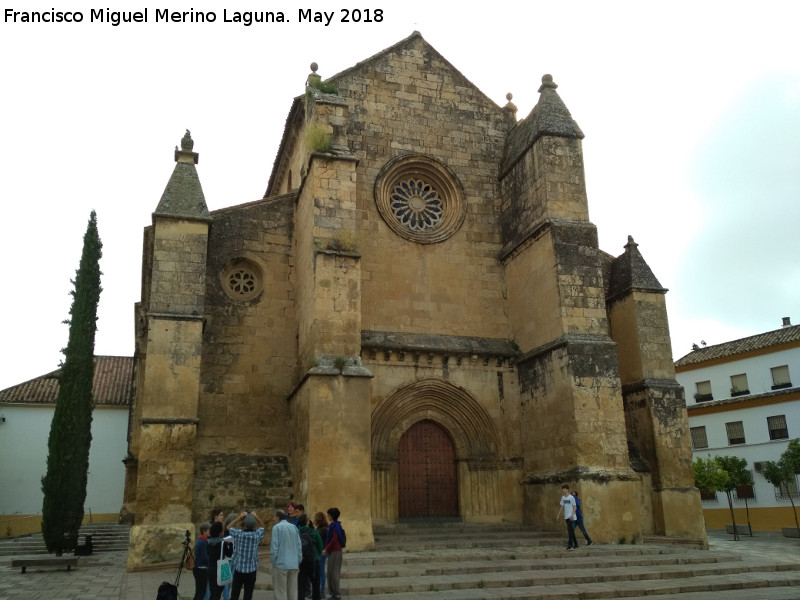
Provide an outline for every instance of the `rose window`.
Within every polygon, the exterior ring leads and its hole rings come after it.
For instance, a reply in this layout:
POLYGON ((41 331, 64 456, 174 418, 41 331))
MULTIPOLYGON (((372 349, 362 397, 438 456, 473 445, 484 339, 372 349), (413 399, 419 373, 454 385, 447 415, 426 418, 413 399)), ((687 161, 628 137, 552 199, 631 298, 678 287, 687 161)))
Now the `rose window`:
POLYGON ((443 215, 443 204, 436 191, 431 185, 420 180, 410 179, 399 183, 392 191, 390 197, 390 205, 392 213, 399 222, 413 231, 421 231, 435 227, 441 222, 443 215))
POLYGON ((445 165, 432 157, 421 155, 405 155, 394 159, 385 165, 375 181, 375 199, 378 210, 389 228, 402 237, 414 242, 426 244, 444 241, 459 230, 465 218, 466 208, 463 191, 455 174, 445 165))
POLYGON ((229 274, 228 283, 232 292, 239 295, 249 295, 256 289, 256 281, 253 273, 246 269, 238 269, 229 274))
POLYGON ((220 283, 224 292, 232 299, 239 302, 248 302, 259 297, 263 289, 263 273, 261 267, 253 261, 241 256, 229 262, 220 273, 220 283))

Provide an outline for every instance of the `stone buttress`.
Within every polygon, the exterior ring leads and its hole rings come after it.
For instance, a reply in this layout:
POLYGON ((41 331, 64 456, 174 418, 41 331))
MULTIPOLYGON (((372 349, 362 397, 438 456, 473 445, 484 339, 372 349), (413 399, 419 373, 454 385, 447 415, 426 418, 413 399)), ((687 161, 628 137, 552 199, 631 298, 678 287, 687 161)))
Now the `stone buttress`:
POLYGON ((652 533, 706 540, 703 522, 696 517, 701 508, 700 496, 694 485, 687 413, 683 389, 675 379, 665 300, 666 289, 662 287, 646 263, 630 235, 624 253, 610 263, 608 296, 607 300, 612 336, 618 347, 621 380, 629 439, 652 476, 650 497, 643 500, 652 503, 652 533))
MULTIPOLYGON (((347 101, 338 95, 323 93, 310 84, 305 99, 305 137, 307 162, 304 177, 299 190, 295 216, 297 280, 298 346, 300 368, 305 374, 288 401, 296 434, 290 460, 298 494, 309 507, 338 507, 348 522, 348 547, 367 548, 373 545, 370 505, 370 372, 361 365, 361 260, 356 232, 356 159, 349 152, 345 133, 349 120, 347 101)), ((309 79, 319 78, 314 71, 309 79)))
POLYGON ((609 335, 602 267, 595 226, 589 221, 581 141, 583 134, 556 91, 551 75, 543 76, 539 101, 529 115, 509 132, 500 174, 503 200, 503 259, 507 273, 509 314, 514 338, 522 351, 517 364, 523 413, 521 424, 524 466, 525 521, 560 530, 565 526, 555 520, 562 482, 580 488, 582 496, 594 499, 584 512, 593 537, 603 542, 642 535, 637 498, 639 476, 630 468, 616 346, 609 335))
POLYGON ((182 551, 180 544, 187 530, 194 532, 192 512, 204 307, 208 235, 211 221, 195 166, 199 156, 192 151, 193 143, 188 130, 175 154, 176 165, 153 217, 153 224, 145 233, 142 301, 137 314, 137 352, 139 375, 139 388, 131 425, 131 454, 136 457, 134 466, 136 482, 135 496, 127 497, 128 509, 136 515, 131 532, 127 566, 130 571, 142 565, 171 560, 182 551))

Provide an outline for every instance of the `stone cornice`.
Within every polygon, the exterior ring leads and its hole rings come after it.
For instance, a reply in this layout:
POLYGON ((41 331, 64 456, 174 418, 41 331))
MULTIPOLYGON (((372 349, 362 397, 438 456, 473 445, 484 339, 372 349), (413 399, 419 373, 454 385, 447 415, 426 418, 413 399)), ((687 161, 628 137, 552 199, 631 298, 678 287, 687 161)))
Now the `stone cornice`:
POLYGON ((520 482, 521 485, 553 484, 559 485, 565 482, 592 481, 599 483, 607 483, 613 481, 636 481, 640 478, 632 469, 609 469, 593 468, 582 466, 577 466, 569 469, 526 474, 520 482))
POLYGON ((559 348, 577 345, 607 345, 616 346, 615 342, 605 335, 587 334, 564 334, 558 338, 531 350, 523 354, 517 359, 517 363, 521 364, 539 357, 539 356, 550 353, 559 348))
POLYGON ((507 359, 511 366, 520 354, 516 345, 512 340, 500 338, 489 338, 462 336, 453 336, 441 334, 423 334, 399 332, 385 332, 364 330, 361 335, 362 353, 374 359, 378 352, 383 352, 386 360, 394 352, 402 362, 408 353, 416 362, 424 355, 430 360, 435 355, 454 357, 459 365, 463 357, 483 358, 486 365, 493 357, 501 362, 507 359))
POLYGON ((622 385, 622 391, 623 395, 627 395, 650 389, 674 389, 683 387, 674 379, 649 379, 647 378, 636 382, 622 385))
POLYGON ((591 222, 560 219, 546 219, 536 223, 527 229, 519 236, 515 239, 505 244, 501 250, 499 258, 500 262, 504 263, 512 259, 531 244, 538 239, 553 227, 566 227, 587 228, 594 229, 595 227, 591 222))
POLYGON ((146 317, 158 320, 167 320, 190 321, 201 321, 204 319, 203 315, 191 315, 175 313, 164 313, 148 312, 146 317))

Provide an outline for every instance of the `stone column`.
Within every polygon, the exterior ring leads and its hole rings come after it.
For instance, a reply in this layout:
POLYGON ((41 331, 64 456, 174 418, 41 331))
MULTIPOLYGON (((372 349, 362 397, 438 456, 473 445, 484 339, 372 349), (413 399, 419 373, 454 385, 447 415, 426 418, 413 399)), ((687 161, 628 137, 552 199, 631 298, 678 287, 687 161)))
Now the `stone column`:
POLYGON ((136 460, 135 520, 131 532, 127 566, 129 570, 148 564, 173 561, 180 557, 185 531, 195 529, 191 519, 195 465, 195 449, 200 381, 207 250, 210 220, 195 166, 199 157, 192 150, 193 143, 188 131, 182 141, 182 149, 175 152, 176 166, 153 216, 153 227, 146 237, 141 330, 137 335, 140 375, 136 398, 135 421, 132 425, 136 430, 131 459, 136 460))

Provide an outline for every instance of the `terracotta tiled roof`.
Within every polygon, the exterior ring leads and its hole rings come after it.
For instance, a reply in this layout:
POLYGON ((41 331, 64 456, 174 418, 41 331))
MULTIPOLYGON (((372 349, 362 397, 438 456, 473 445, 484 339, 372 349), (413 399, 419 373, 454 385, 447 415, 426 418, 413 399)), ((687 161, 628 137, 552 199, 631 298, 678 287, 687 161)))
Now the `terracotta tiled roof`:
MULTIPOLYGON (((95 405, 104 406, 131 406, 134 389, 134 359, 130 357, 108 356, 95 356, 94 395, 95 405)), ((6 389, 0 391, 0 404, 33 404, 42 405, 55 404, 58 393, 58 377, 61 373, 61 369, 6 389)))
POLYGON ((764 333, 716 345, 703 347, 697 349, 679 359, 675 363, 676 367, 688 366, 756 351, 785 344, 800 343, 800 325, 795 325, 764 333))

